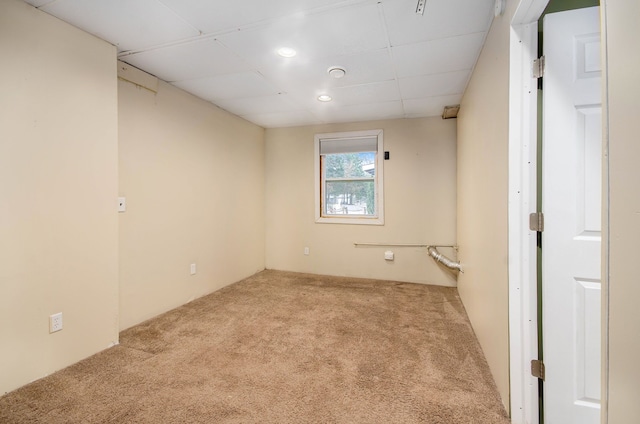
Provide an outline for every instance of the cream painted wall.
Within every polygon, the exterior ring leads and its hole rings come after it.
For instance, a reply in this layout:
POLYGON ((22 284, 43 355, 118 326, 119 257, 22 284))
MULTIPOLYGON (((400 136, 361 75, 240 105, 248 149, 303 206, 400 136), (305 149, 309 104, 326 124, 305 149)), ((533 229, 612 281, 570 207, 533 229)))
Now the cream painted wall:
MULTIPOLYGON (((443 120, 438 117, 274 129, 266 129, 266 267, 271 269, 383 279, 454 286, 455 277, 426 256, 426 249, 412 248, 354 247, 353 242, 456 244, 455 214, 456 202, 456 137, 455 120, 443 120), (384 149, 390 152, 390 160, 384 162, 385 226, 327 224, 314 223, 314 134, 319 133, 361 130, 384 129, 384 149), (395 261, 390 263, 384 260, 384 251, 388 249, 395 251, 395 261), (304 247, 310 247, 310 256, 303 255, 304 247)), ((453 249, 440 249, 442 253, 454 258, 453 249)))
POLYGON ((609 214, 609 289, 608 293, 609 303, 609 382, 608 424, 624 424, 637 422, 640 415, 640 369, 637 364, 640 353, 640 315, 637 310, 640 297, 640 263, 637 256, 640 251, 640 193, 637 188, 640 177, 638 162, 640 155, 640 119, 638 69, 640 69, 640 51, 637 46, 640 35, 638 20, 640 16, 640 2, 624 0, 605 0, 603 4, 606 35, 608 108, 609 214))
POLYGON ((509 1, 504 15, 494 19, 482 51, 463 98, 458 119, 458 135, 457 178, 458 184, 457 219, 459 252, 465 272, 458 281, 459 292, 494 377, 505 407, 509 410, 509 348, 508 303, 508 161, 509 44, 510 22, 517 2, 509 1))
POLYGON ((0 395, 91 355, 118 341, 118 237, 116 204, 117 190, 117 132, 116 51, 113 46, 41 12, 19 0, 0 1, 0 55, 4 58, 0 85, 0 258, 0 395), (64 327, 60 332, 49 334, 49 315, 62 311, 64 327))
POLYGON ((213 105, 160 81, 156 93, 120 79, 118 86, 120 195, 126 197, 127 211, 119 214, 120 298, 120 329, 127 328, 264 269, 264 130, 213 105), (197 274, 190 275, 190 263, 197 263, 197 274))

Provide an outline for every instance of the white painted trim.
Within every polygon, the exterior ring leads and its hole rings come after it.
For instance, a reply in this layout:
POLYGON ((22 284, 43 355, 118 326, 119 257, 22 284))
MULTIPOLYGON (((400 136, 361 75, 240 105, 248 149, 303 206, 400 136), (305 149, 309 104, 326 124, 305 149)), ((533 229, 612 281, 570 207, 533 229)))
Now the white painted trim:
POLYGON ((516 27, 533 23, 537 23, 544 10, 549 2, 549 0, 520 0, 519 4, 512 20, 512 26, 516 27))
POLYGON ((531 63, 537 56, 537 21, 549 0, 521 0, 512 21, 510 36, 509 162, 509 311, 510 375, 510 399, 511 419, 513 424, 535 424, 539 422, 538 394, 538 381, 530 374, 530 361, 538 357, 537 337, 537 304, 536 233, 529 230, 529 213, 536 211, 537 115, 537 81, 532 78, 531 63))
POLYGON ((603 122, 603 177, 602 181, 603 187, 603 208, 602 223, 603 227, 602 250, 602 282, 603 286, 602 295, 602 359, 601 382, 601 424, 608 424, 609 394, 609 338, 610 302, 609 298, 610 288, 610 191, 609 134, 609 117, 608 42, 608 22, 607 17, 608 1, 604 0, 600 2, 601 24, 601 51, 603 68, 602 78, 603 90, 602 100, 603 122))
POLYGON ((375 130, 353 131, 345 132, 316 134, 314 138, 315 207, 315 223, 341 224, 364 225, 384 225, 384 150, 383 129, 377 129, 375 130), (375 217, 352 217, 348 218, 334 217, 323 217, 321 213, 321 185, 322 183, 320 175, 320 139, 343 138, 371 137, 376 135, 377 139, 376 172, 375 179, 376 188, 375 199, 377 212, 375 217))

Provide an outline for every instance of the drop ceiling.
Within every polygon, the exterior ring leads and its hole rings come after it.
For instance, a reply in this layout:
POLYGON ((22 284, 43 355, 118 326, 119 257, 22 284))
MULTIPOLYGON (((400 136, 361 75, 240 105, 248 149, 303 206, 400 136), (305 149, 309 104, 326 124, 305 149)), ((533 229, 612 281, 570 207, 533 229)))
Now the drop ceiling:
POLYGON ((459 103, 492 21, 494 0, 426 0, 424 14, 416 13, 417 0, 25 0, 39 9, 105 40, 117 46, 119 59, 250 121, 267 128, 314 124, 432 116, 441 115, 444 106, 459 103), (347 71, 343 78, 333 79, 327 71, 336 65, 347 71), (281 57, 276 52, 281 47, 293 48, 298 53, 292 58, 281 57), (317 101, 320 94, 328 94, 333 99, 328 102, 317 101))

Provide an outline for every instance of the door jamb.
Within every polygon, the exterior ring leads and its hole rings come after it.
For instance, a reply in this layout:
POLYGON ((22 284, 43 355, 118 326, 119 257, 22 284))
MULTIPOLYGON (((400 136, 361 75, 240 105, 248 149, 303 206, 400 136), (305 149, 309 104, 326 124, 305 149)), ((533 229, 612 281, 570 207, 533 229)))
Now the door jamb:
POLYGON ((520 0, 511 23, 510 36, 509 137, 509 194, 508 205, 509 248, 509 333, 510 355, 510 408, 512 424, 537 424, 539 420, 538 395, 538 380, 530 375, 530 361, 538 358, 538 349, 536 251, 537 234, 529 229, 529 213, 536 211, 537 127, 537 80, 532 77, 532 63, 537 57, 537 23, 549 0, 520 0))

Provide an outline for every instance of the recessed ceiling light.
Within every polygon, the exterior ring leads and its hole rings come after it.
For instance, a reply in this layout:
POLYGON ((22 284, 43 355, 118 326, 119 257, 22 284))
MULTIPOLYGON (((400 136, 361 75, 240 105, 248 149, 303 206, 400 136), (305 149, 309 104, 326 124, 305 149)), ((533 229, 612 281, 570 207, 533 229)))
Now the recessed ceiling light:
POLYGON ((277 50, 278 55, 282 57, 289 58, 296 56, 297 52, 292 48, 286 47, 282 47, 277 50))
POLYGON ((317 97, 318 100, 322 102, 328 102, 332 100, 332 97, 327 94, 322 94, 317 97))
POLYGON ((344 68, 337 66, 335 66, 328 69, 328 71, 329 75, 334 78, 337 79, 341 78, 345 76, 346 72, 344 68))

